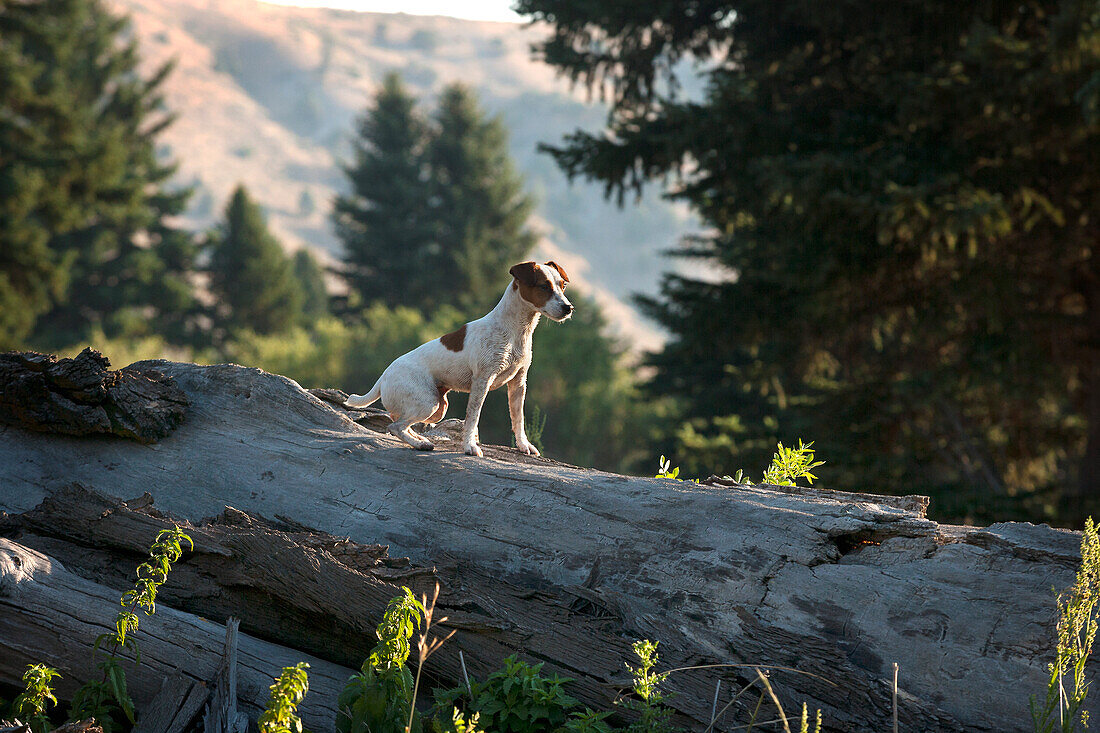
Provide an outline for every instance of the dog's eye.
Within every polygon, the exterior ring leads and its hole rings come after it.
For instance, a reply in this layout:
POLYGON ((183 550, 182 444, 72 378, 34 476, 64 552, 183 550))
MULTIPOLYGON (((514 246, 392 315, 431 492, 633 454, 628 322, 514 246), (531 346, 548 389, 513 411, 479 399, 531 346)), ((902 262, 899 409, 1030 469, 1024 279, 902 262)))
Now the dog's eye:
POLYGON ((546 283, 543 283, 540 287, 544 290, 550 292, 554 291, 553 290, 552 286, 546 283))

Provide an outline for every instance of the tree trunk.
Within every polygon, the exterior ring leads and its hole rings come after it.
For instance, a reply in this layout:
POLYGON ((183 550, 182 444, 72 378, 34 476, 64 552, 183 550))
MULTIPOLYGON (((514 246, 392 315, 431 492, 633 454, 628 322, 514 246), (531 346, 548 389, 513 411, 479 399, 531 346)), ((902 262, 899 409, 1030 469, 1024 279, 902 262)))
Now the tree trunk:
MULTIPOLYGON (((630 639, 659 639, 662 667, 714 664, 755 664, 769 669, 785 705, 822 707, 827 730, 888 730, 892 663, 900 663, 900 718, 905 731, 1019 729, 1028 721, 1027 697, 1045 692, 1045 666, 1053 657, 1054 589, 1068 587, 1079 559, 1079 534, 1026 524, 999 524, 985 529, 944 526, 925 519, 920 501, 813 490, 794 493, 775 487, 713 486, 605 474, 488 446, 485 459, 470 458, 445 439, 433 453, 413 451, 393 437, 364 428, 287 380, 252 369, 156 362, 139 364, 174 377, 193 403, 182 426, 153 447, 111 438, 48 436, 7 428, 0 443, 0 509, 26 513, 74 481, 119 497, 154 492, 159 509, 196 525, 201 547, 163 589, 167 600, 217 619, 239 613, 244 628, 344 664, 359 664, 383 603, 400 582, 419 588, 438 577, 444 586, 441 602, 460 634, 428 663, 439 679, 458 683, 457 650, 464 650, 472 675, 481 677, 513 649, 577 680, 572 690, 589 706, 606 708, 625 677, 630 639), (250 515, 256 536, 224 530, 234 515, 203 525, 200 518, 222 514, 226 505, 283 523, 264 528, 250 515), (383 542, 419 566, 404 567, 360 546, 383 542), (350 554, 341 559, 341 547, 322 532, 351 539, 350 554), (293 619, 323 619, 308 629, 293 619), (778 668, 791 667, 820 677, 789 673, 778 668), (235 610, 252 598, 253 613, 235 610)), ((47 506, 22 518, 30 541, 115 553, 115 561, 81 569, 108 579, 120 553, 135 553, 151 539, 144 531, 125 534, 121 522, 140 522, 141 512, 119 512, 117 504, 103 518, 66 516, 47 506)), ((701 731, 709 722, 715 679, 721 673, 736 690, 756 675, 737 667, 675 674, 668 678, 681 719, 701 731)), ((720 720, 719 730, 746 723, 735 715, 720 720)))

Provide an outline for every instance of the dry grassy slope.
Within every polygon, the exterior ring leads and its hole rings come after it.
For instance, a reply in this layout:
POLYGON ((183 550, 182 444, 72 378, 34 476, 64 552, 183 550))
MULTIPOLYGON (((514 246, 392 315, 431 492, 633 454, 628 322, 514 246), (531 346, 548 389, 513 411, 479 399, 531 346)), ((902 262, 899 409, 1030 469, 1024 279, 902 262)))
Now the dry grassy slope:
POLYGON ((620 331, 643 347, 658 344, 659 336, 622 302, 634 291, 652 292, 667 262, 659 256, 689 225, 681 212, 651 196, 643 206, 621 210, 603 200, 600 188, 585 184, 569 185, 547 156, 535 153, 538 141, 553 141, 578 126, 595 128, 605 113, 555 76, 551 68, 531 58, 529 47, 542 31, 517 25, 398 14, 373 14, 268 5, 250 0, 110 0, 116 8, 130 14, 149 70, 174 57, 178 66, 166 84, 167 102, 179 118, 163 137, 167 151, 180 162, 179 181, 197 186, 187 223, 197 228, 211 225, 235 184, 243 181, 266 208, 275 231, 293 248, 308 245, 332 254, 339 248, 327 220, 332 199, 343 183, 339 162, 347 156, 348 142, 355 120, 386 70, 399 69, 417 92, 429 98, 444 84, 458 79, 475 87, 490 110, 502 115, 511 132, 513 152, 539 202, 538 225, 544 233, 543 252, 571 261, 581 279, 604 304, 620 331))

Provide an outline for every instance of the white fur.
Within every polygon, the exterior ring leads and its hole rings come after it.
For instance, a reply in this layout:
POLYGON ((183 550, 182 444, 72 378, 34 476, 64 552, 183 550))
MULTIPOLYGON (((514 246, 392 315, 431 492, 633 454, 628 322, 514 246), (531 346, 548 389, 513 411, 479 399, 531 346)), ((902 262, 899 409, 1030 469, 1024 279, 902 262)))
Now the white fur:
POLYGON ((484 454, 478 444, 478 424, 484 400, 489 390, 507 384, 511 419, 517 448, 525 454, 539 455, 525 434, 523 410, 526 388, 526 379, 532 356, 532 335, 542 313, 559 322, 571 317, 572 306, 564 295, 562 278, 553 267, 537 265, 552 283, 553 293, 542 308, 537 308, 521 296, 515 281, 511 283, 498 303, 487 315, 467 324, 463 348, 457 352, 448 349, 437 337, 392 361, 366 395, 351 395, 345 404, 360 409, 380 399, 394 421, 387 429, 417 449, 428 450, 435 448, 431 441, 410 429, 417 422, 436 423, 443 419, 447 408, 446 397, 440 400, 439 387, 470 394, 462 436, 464 452, 480 457, 484 454))

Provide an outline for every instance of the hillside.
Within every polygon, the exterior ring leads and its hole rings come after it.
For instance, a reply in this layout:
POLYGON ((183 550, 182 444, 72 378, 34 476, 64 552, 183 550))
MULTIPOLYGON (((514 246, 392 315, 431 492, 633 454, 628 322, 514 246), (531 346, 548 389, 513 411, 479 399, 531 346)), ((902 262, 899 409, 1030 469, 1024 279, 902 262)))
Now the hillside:
POLYGON ((166 84, 167 102, 179 119, 164 134, 165 152, 179 161, 178 181, 196 186, 187 223, 201 229, 215 221, 234 185, 243 181, 265 207, 275 230, 291 248, 307 245, 332 254, 339 248, 327 219, 331 201, 344 182, 340 169, 354 124, 383 74, 398 69, 416 92, 429 100, 445 84, 459 79, 475 88, 489 110, 502 116, 511 133, 512 152, 539 202, 537 223, 544 235, 541 253, 565 261, 608 308, 612 320, 641 346, 653 346, 660 338, 621 302, 633 292, 653 292, 667 260, 660 256, 689 227, 685 213, 651 195, 644 206, 620 209, 603 200, 601 188, 578 182, 571 187, 549 158, 536 152, 538 141, 555 141, 576 127, 598 127, 605 112, 531 56, 529 45, 539 37, 540 29, 509 24, 396 14, 379 14, 277 6, 246 0, 111 0, 115 8, 131 15, 148 70, 174 57, 178 65, 166 84))

